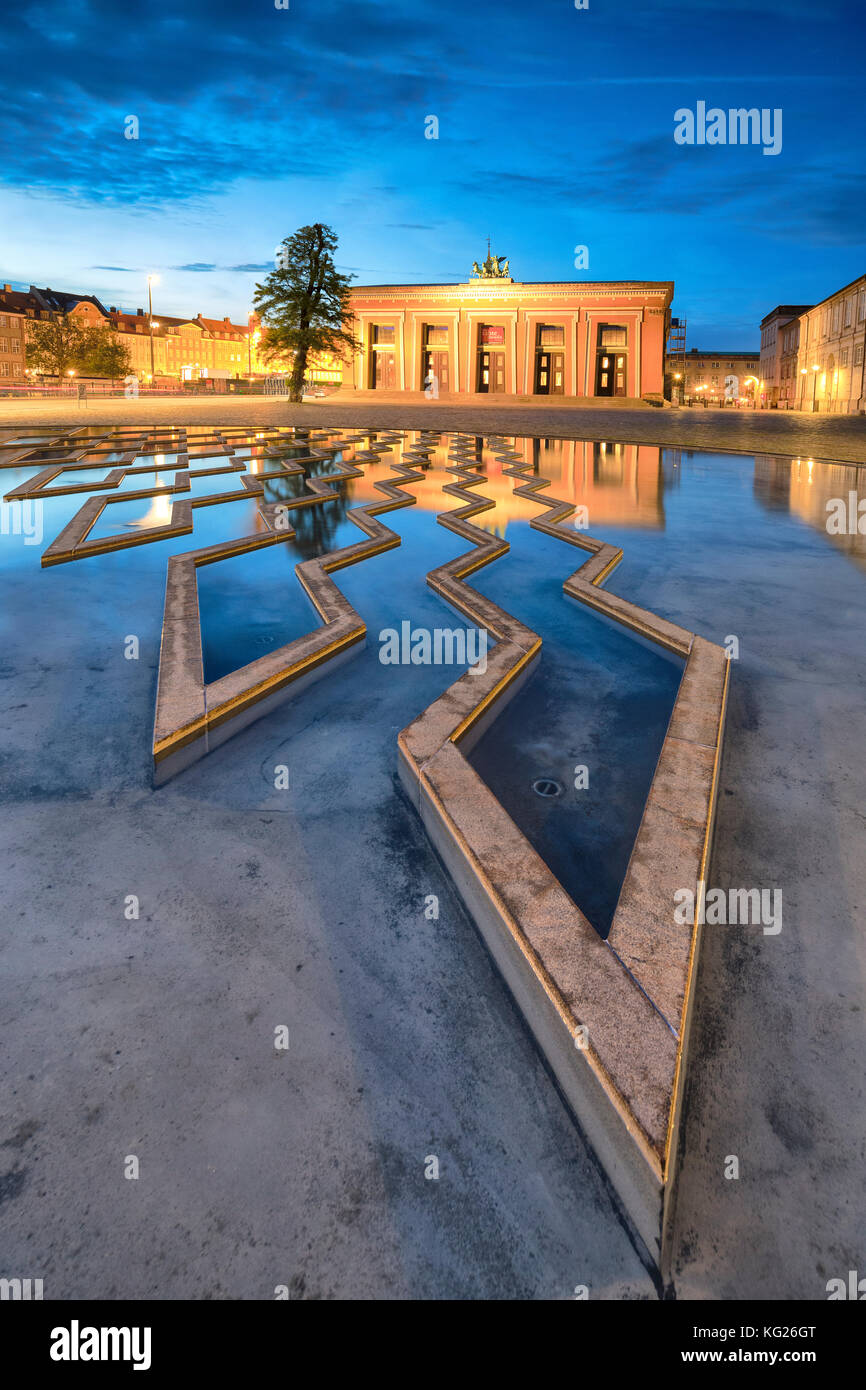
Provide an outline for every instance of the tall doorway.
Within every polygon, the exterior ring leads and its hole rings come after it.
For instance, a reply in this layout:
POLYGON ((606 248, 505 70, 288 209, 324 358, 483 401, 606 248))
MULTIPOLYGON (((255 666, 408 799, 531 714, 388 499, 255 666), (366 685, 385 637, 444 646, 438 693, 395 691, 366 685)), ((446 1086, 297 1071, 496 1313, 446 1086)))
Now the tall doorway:
POLYGON ((564 327, 555 325, 539 325, 537 330, 534 393, 564 395, 565 364, 564 343, 564 327))
POLYGON ((627 396, 627 329, 621 326, 601 324, 598 331, 598 341, 595 392, 596 396, 627 396))
POLYGON ((371 330, 371 337, 368 385, 370 389, 387 390, 395 390, 397 385, 396 374, 395 349, 396 330, 394 325, 372 325, 371 330))
POLYGON ((424 348, 422 358, 422 389, 429 373, 433 373, 438 383, 438 389, 443 392, 450 391, 450 360, 448 328, 444 326, 426 325, 424 331, 424 348))
POLYGON ((478 331, 478 357, 476 390, 481 393, 500 394, 506 392, 506 370, 505 327, 501 325, 480 325, 478 331))

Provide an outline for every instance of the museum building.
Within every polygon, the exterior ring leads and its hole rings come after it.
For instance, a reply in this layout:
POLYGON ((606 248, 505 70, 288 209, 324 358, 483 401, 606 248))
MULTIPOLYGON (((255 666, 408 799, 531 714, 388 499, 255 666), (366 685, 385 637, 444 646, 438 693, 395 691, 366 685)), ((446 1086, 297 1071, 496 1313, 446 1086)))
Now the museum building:
POLYGON ((674 287, 672 281, 568 282, 515 282, 508 272, 508 261, 490 254, 481 266, 475 262, 471 279, 460 284, 354 286, 350 292, 360 349, 343 371, 343 385, 365 390, 421 391, 432 371, 441 393, 597 397, 663 397, 665 350, 674 287))

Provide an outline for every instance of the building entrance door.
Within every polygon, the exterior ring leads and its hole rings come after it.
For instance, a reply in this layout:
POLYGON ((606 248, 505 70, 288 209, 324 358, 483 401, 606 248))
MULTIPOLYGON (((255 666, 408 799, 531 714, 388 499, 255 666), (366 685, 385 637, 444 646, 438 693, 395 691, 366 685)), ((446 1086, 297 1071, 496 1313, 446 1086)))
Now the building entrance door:
POLYGON ((595 394, 599 396, 626 396, 626 354, 609 351, 599 350, 597 358, 596 389, 595 394))
POLYGON ((424 381, 431 369, 438 381, 439 390, 443 392, 450 389, 449 355, 447 350, 425 349, 422 379, 422 389, 424 389, 424 381))
POLYGON ((539 394, 564 394, 564 353, 545 350, 537 352, 535 392, 539 394))
POLYGON ((383 350, 373 351, 372 376, 371 385, 373 389, 386 390, 392 390, 396 389, 395 355, 393 351, 383 350))
POLYGON ((504 393, 506 388, 505 357, 505 350, 497 350, 484 347, 479 351, 478 392, 483 393, 504 393))

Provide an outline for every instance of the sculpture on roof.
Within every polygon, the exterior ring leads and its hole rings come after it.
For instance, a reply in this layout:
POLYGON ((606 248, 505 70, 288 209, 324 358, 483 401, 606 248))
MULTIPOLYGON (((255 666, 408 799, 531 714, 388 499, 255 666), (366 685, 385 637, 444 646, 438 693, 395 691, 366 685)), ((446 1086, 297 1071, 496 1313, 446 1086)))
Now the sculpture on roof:
POLYGON ((506 257, 492 255, 489 248, 489 237, 488 240, 488 254, 481 267, 477 261, 473 261, 472 277, 486 279, 509 278, 509 261, 506 257))

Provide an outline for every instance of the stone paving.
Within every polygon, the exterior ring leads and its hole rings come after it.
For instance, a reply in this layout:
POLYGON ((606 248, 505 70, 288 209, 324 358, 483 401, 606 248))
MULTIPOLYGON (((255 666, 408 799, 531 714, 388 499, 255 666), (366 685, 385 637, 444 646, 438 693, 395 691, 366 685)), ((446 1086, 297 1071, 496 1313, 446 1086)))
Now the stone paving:
POLYGON ((347 391, 298 405, 279 398, 256 396, 92 398, 83 406, 69 399, 23 400, 0 398, 0 425, 55 424, 68 428, 88 424, 304 424, 390 428, 435 428, 447 431, 476 429, 485 434, 572 438, 604 438, 613 441, 756 453, 778 453, 866 464, 866 415, 821 415, 793 412, 652 407, 635 400, 612 405, 580 399, 550 405, 537 399, 511 397, 493 403, 489 397, 442 396, 438 401, 428 401, 421 392, 381 393, 347 391))

